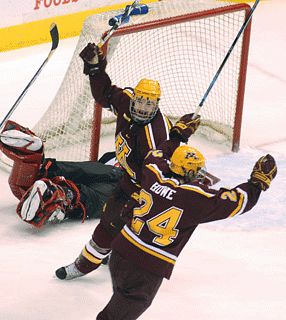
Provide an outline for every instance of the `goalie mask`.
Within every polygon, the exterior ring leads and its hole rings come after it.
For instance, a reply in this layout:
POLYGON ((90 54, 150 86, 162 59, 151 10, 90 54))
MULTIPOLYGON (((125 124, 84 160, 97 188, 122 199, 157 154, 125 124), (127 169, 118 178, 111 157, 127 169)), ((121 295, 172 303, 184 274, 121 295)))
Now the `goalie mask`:
POLYGON ((142 124, 146 124, 150 122, 155 116, 158 110, 158 105, 161 93, 160 86, 158 81, 146 79, 141 79, 137 85, 134 89, 134 94, 133 98, 130 103, 130 113, 133 120, 137 123, 142 124))
POLYGON ((203 182, 206 174, 205 161, 204 157, 198 150, 192 147, 185 145, 180 147, 176 148, 170 160, 170 170, 177 175, 184 177, 184 182, 191 182, 195 180, 200 181, 198 182, 203 182))

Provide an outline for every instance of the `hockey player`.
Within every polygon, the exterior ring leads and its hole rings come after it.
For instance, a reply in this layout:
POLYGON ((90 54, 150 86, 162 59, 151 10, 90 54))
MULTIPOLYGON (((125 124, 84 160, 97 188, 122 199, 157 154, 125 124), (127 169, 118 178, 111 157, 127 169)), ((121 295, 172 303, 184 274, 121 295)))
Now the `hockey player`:
MULTIPOLYGON (((58 277, 62 279, 70 279, 79 275, 84 275, 98 268, 104 258, 108 256, 111 250, 111 242, 130 218, 121 214, 122 209, 130 198, 137 196, 142 178, 141 170, 144 159, 149 151, 157 148, 161 143, 169 138, 170 122, 159 110, 159 101, 161 92, 158 81, 143 78, 134 89, 122 89, 112 85, 109 77, 105 71, 107 62, 103 54, 95 44, 90 43, 81 51, 80 56, 84 62, 84 73, 89 76, 92 94, 95 100, 100 103, 102 107, 109 109, 117 115, 117 120, 115 136, 115 146, 116 156, 124 170, 124 175, 120 180, 118 186, 106 203, 100 222, 96 227, 90 240, 83 249, 76 261, 69 266, 61 268, 57 273, 58 277)), ((184 131, 193 133, 197 128, 200 122, 200 118, 192 119, 192 114, 183 117, 172 129, 172 135, 178 134, 181 138, 186 134, 184 131)), ((175 141, 179 145, 180 139, 175 141)))
MULTIPOLYGON (((268 154, 260 158, 255 164, 249 180, 233 188, 210 189, 201 183, 205 170, 205 160, 202 154, 195 148, 188 146, 178 146, 174 151, 169 162, 165 153, 160 150, 150 152, 144 163, 139 200, 139 205, 133 207, 131 219, 112 242, 112 251, 109 264, 113 287, 113 294, 107 305, 97 316, 96 320, 133 320, 138 318, 151 304, 164 278, 170 279, 174 266, 179 255, 194 231, 199 224, 233 217, 244 213, 252 209, 256 204, 262 191, 266 191, 277 174, 277 169, 274 158, 268 154)), ((170 145, 169 150, 174 149, 173 142, 167 141, 170 145)))
POLYGON ((12 170, 9 179, 9 185, 13 194, 20 200, 16 210, 21 219, 36 227, 41 227, 49 222, 53 223, 67 219, 81 219, 98 218, 102 211, 102 207, 114 189, 119 179, 122 175, 122 170, 111 165, 93 161, 77 162, 57 161, 54 159, 44 157, 44 146, 42 141, 30 130, 14 122, 9 120, 6 124, 1 134, 0 143, 0 150, 8 157, 14 161, 12 170))

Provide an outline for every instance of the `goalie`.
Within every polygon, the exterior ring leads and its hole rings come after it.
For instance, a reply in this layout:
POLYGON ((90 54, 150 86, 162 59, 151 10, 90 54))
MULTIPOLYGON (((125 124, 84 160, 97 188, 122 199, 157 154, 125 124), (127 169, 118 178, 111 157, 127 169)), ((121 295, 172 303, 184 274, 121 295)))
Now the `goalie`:
POLYGON ((44 157, 44 145, 40 138, 35 135, 32 131, 14 122, 9 120, 6 124, 1 134, 0 143, 0 150, 9 158, 14 161, 12 170, 9 179, 9 185, 13 194, 20 200, 16 210, 21 219, 36 227, 41 227, 48 222, 55 223, 67 219, 81 219, 98 218, 107 199, 113 192, 122 173, 121 169, 112 165, 106 165, 105 162, 112 157, 113 153, 109 153, 104 155, 101 160, 97 161, 72 162, 66 161, 58 161, 54 159, 44 157))

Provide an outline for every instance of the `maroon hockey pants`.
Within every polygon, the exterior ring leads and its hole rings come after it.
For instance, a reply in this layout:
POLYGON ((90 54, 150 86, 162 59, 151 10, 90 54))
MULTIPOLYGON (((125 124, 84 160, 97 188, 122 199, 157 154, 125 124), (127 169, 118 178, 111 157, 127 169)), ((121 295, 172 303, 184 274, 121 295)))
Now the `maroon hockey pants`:
POLYGON ((112 252, 109 264, 111 274, 113 289, 113 294, 110 300, 104 309, 97 316, 96 320, 136 320, 151 304, 163 280, 163 278, 149 272, 136 265, 120 256, 116 251, 112 251, 112 252))
POLYGON ((128 220, 121 216, 122 209, 127 202, 129 198, 120 187, 116 187, 112 194, 107 201, 104 207, 103 212, 101 216, 100 222, 95 229, 93 233, 92 238, 96 244, 100 247, 105 248, 111 248, 111 242, 124 226, 128 220))

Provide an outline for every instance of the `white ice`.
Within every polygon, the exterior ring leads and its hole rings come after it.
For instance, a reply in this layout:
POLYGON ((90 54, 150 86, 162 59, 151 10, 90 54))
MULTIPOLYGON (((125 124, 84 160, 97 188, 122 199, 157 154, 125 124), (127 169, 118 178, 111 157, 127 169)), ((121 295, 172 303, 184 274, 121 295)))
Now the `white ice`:
MULTIPOLYGON (((250 212, 240 217, 203 225, 198 228, 180 256, 170 281, 165 281, 152 305, 140 319, 144 320, 181 319, 214 320, 281 320, 286 319, 286 180, 286 132, 285 128, 286 114, 286 64, 285 60, 286 42, 285 14, 286 10, 286 0, 261 1, 253 19, 240 152, 235 155, 218 146, 210 145, 207 141, 193 140, 206 156, 209 170, 222 178, 220 185, 233 186, 248 179, 253 165, 262 154, 271 153, 277 160, 278 174, 269 191, 263 193, 257 206, 250 212)), ((21 221, 15 213, 17 202, 8 188, 8 172, 0 170, 0 319, 7 320, 80 320, 94 319, 110 298, 112 291, 108 269, 105 265, 97 271, 83 278, 68 282, 57 280, 54 276, 55 269, 70 262, 78 255, 84 244, 88 241, 97 221, 87 221, 83 224, 76 222, 68 222, 38 231, 21 221)), ((60 42, 60 46, 11 119, 31 127, 49 105, 62 80, 77 41, 73 38, 60 42)), ((50 48, 50 44, 38 46, 0 54, 0 120, 4 117, 44 59, 50 48)))

